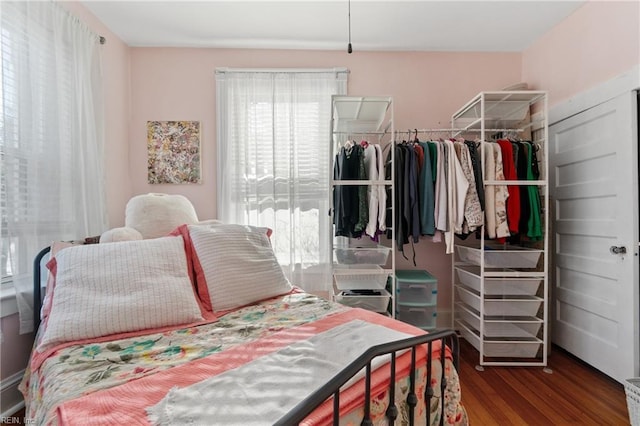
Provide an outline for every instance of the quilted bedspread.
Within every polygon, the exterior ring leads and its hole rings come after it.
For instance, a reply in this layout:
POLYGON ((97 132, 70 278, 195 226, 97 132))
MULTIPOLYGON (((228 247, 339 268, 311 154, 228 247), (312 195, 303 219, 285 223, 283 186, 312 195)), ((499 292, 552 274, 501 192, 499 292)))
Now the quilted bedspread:
MULTIPOLYGON (((56 351, 34 371, 27 370, 21 386, 27 405, 26 417, 35 420, 37 424, 88 424, 109 423, 118 417, 118 411, 133 416, 136 424, 150 424, 144 409, 155 403, 173 387, 191 373, 185 374, 191 366, 210 366, 225 353, 242 353, 247 348, 273 340, 274 335, 295 335, 307 325, 329 323, 342 317, 348 318, 359 311, 304 293, 295 293, 236 310, 221 317, 217 321, 194 327, 182 328, 100 343, 88 343, 69 346, 56 351), (114 402, 113 395, 132 395, 114 402), (155 392, 140 392, 152 388, 155 392)), ((460 390, 457 373, 448 358, 444 364, 448 387, 445 396, 445 424, 467 424, 467 418, 460 401, 460 390)), ((428 411, 421 400, 418 406, 418 417, 424 419, 427 412, 431 413, 431 424, 438 424, 440 397, 438 384, 443 364, 434 360, 432 379, 436 394, 428 411)), ((373 394, 372 416, 375 424, 383 424, 388 397, 387 386, 373 394)), ((400 411, 399 424, 405 424, 407 414, 405 400, 409 389, 407 376, 396 380, 396 393, 400 411)), ((360 424, 363 409, 355 405, 341 415, 341 424, 360 424)), ((326 424, 328 411, 319 410, 307 419, 309 424, 326 424)), ((419 368, 416 392, 424 392, 426 380, 426 368, 419 368)), ((249 360, 260 356, 258 350, 246 356, 249 360)), ((237 356, 228 359, 242 358, 237 356)))

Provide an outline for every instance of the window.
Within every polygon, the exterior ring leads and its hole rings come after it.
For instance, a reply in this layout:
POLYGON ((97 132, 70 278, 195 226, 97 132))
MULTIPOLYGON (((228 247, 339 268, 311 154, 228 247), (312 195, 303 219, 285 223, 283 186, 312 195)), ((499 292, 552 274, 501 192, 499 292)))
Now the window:
POLYGON ((0 265, 2 276, 2 284, 10 284, 14 271, 23 270, 27 268, 27 254, 24 249, 24 244, 20 244, 20 238, 16 236, 10 236, 8 226, 10 218, 13 222, 19 217, 27 217, 24 198, 28 195, 27 186, 28 164, 25 153, 27 147, 20 148, 20 118, 18 96, 18 88, 15 83, 18 79, 17 73, 18 63, 17 53, 15 49, 16 45, 12 37, 14 32, 3 27, 0 48, 0 55, 2 62, 0 69, 0 109, 2 113, 0 117, 0 159, 2 167, 2 172, 0 182, 0 222, 1 252, 0 265), (11 204, 12 215, 7 209, 11 204))
POLYGON ((329 280, 329 242, 331 238, 329 224, 329 181, 331 172, 330 145, 330 129, 331 95, 346 93, 346 72, 304 72, 268 71, 254 72, 224 70, 217 73, 218 149, 218 217, 225 222, 243 223, 273 228, 272 244, 279 261, 292 283, 309 291, 326 290, 329 280))
POLYGON ((36 254, 53 240, 75 239, 99 234, 107 228, 104 189, 102 142, 102 95, 98 36, 55 2, 4 2, 0 16, 0 203, 1 207, 0 264, 3 285, 10 283, 16 287, 21 333, 32 330, 33 313, 29 302, 31 298, 32 261, 36 254))

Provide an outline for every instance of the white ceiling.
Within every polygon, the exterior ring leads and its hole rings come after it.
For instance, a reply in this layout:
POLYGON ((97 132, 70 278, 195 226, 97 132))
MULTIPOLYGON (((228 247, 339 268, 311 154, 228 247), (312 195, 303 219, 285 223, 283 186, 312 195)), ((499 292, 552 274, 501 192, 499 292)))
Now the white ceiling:
MULTIPOLYGON (((247 1, 243 0, 229 1, 110 1, 83 0, 83 4, 114 33, 130 46, 143 47, 200 47, 308 49, 346 50, 348 39, 348 0, 299 1, 247 1)), ((525 49, 541 36, 584 4, 586 0, 550 1, 505 0, 501 1, 418 0, 410 1, 383 1, 351 0, 351 29, 353 50, 452 51, 518 52, 525 49)))

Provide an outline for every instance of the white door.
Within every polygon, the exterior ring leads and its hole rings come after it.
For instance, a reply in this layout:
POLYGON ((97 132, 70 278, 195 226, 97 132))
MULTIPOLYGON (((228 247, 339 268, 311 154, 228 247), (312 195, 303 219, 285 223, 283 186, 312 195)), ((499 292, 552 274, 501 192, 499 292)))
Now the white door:
POLYGON ((638 275, 638 176, 637 101, 635 92, 629 92, 558 122, 549 127, 549 182, 555 220, 552 224, 554 235, 553 272, 551 277, 553 306, 551 327, 552 341, 620 382, 640 374, 639 361, 638 314, 640 302, 638 275))

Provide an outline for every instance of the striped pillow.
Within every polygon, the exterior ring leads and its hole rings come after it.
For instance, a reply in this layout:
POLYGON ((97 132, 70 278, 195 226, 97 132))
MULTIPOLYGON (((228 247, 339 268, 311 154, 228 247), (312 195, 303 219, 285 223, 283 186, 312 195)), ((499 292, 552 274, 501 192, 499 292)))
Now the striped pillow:
POLYGON ((182 236, 71 247, 60 251, 56 257, 56 285, 47 326, 40 344, 42 346, 128 332, 197 322, 203 320, 188 273, 187 263, 182 236))
POLYGON ((210 301, 212 311, 217 312, 235 308, 290 292, 292 288, 279 265, 268 238, 268 229, 234 224, 211 224, 209 225, 188 225, 188 231, 194 250, 194 263, 196 270, 196 279, 200 297, 209 299, 201 301, 206 307, 210 301))

